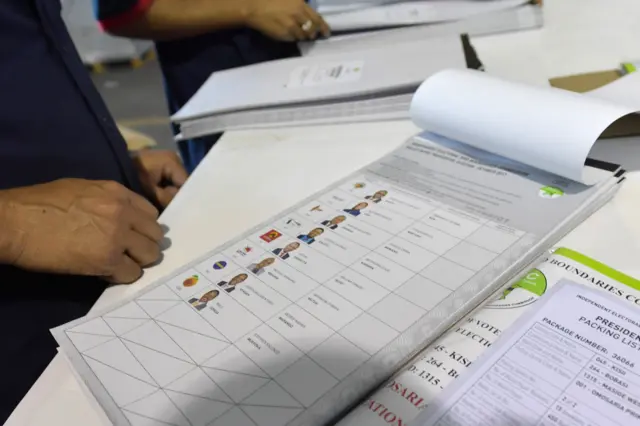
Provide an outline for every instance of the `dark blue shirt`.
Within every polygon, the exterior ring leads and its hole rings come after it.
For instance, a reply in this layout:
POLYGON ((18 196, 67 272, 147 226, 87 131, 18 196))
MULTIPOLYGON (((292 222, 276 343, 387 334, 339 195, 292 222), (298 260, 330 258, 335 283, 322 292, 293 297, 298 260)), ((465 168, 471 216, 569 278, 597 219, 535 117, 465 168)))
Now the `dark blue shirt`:
MULTIPOLYGON (((62 178, 75 178, 113 180, 139 192, 140 187, 124 141, 79 58, 60 16, 60 0, 2 0, 0 9, 0 189, 4 189, 43 183, 62 178)), ((4 421, 55 354, 56 345, 47 330, 85 314, 104 289, 104 283, 94 278, 46 275, 28 272, 0 264, 0 337, 5 344, 0 352, 0 424, 4 421)))
POLYGON ((138 190, 138 183, 123 139, 77 54, 60 16, 60 0, 3 0, 0 9, 0 128, 0 189, 45 182, 64 177, 115 180, 138 190))

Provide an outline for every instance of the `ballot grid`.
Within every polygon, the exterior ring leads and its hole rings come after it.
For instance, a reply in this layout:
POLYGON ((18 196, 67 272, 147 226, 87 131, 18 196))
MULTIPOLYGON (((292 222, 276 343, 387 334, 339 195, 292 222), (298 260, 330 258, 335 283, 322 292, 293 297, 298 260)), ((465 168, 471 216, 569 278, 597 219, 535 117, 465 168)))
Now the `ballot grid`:
POLYGON ((523 237, 525 233, 448 206, 369 176, 358 176, 245 237, 122 306, 64 332, 132 426, 150 420, 182 426, 211 425, 259 425, 267 419, 270 425, 286 425, 309 407, 523 237))

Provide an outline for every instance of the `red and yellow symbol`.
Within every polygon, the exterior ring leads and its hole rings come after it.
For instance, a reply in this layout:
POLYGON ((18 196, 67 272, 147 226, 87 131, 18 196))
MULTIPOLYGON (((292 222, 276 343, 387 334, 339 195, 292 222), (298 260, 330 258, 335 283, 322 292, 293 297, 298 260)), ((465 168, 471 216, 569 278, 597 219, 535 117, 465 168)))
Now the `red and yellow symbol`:
POLYGON ((197 284, 199 280, 199 276, 198 275, 194 275, 188 278, 183 281, 183 286, 186 287, 191 287, 197 284))
POLYGON ((269 243, 283 235, 278 231, 274 229, 273 229, 260 236, 261 239, 266 242, 269 243))

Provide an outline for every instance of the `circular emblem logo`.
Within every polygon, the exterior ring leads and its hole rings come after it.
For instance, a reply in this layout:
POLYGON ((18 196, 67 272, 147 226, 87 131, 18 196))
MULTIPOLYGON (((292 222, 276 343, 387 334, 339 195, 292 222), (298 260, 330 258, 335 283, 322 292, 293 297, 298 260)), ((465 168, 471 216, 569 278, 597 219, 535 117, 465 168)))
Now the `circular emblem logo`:
POLYGON ((496 300, 488 304, 486 308, 495 309, 508 309, 517 308, 531 304, 546 292, 547 286, 547 280, 544 274, 539 269, 532 269, 527 275, 517 282, 503 291, 502 295, 496 300))

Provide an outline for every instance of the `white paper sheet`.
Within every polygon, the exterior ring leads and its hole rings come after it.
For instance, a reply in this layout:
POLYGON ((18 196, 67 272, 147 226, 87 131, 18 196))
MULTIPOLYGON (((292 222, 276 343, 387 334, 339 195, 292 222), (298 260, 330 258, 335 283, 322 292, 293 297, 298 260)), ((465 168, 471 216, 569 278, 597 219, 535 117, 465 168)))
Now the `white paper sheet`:
POLYGON ((580 425, 601 426, 637 424, 640 418, 640 388, 637 384, 640 377, 637 355, 640 348, 640 316, 637 310, 625 305, 610 295, 565 280, 548 295, 536 310, 522 318, 481 358, 462 380, 456 382, 411 425, 416 426, 493 425, 555 425, 576 426, 580 425))
POLYGON ((384 0, 358 1, 330 0, 316 0, 318 13, 325 14, 340 13, 368 8, 370 7, 379 5, 384 3, 384 0))
POLYGON ((497 0, 487 1, 465 0, 437 0, 433 1, 416 1, 376 6, 350 11, 342 9, 342 13, 328 13, 323 16, 333 31, 354 30, 358 29, 420 24, 442 22, 462 19, 479 14, 494 12, 520 6, 528 2, 527 0, 497 0))
POLYGON ((307 57, 287 59, 252 65, 214 73, 180 111, 171 118, 175 121, 180 121, 227 112, 279 105, 279 106, 349 98, 399 90, 403 93, 410 93, 428 76, 447 68, 465 68, 464 54, 459 35, 435 40, 424 40, 393 45, 389 47, 317 57, 307 57), (359 69, 357 78, 345 77, 343 73, 348 69, 355 72, 355 68, 359 69))
POLYGON ((640 112, 640 72, 635 72, 630 74, 626 75, 615 81, 597 89, 584 93, 587 95, 597 98, 613 102, 631 107, 640 112))
POLYGON ((480 72, 468 70, 445 70, 431 77, 418 89, 412 102, 411 115, 416 125, 430 131, 467 144, 532 166, 569 179, 587 184, 593 184, 597 181, 584 166, 588 154, 595 142, 605 129, 618 119, 635 111, 632 107, 621 106, 602 100, 558 89, 533 87, 517 83, 501 80, 480 72))

